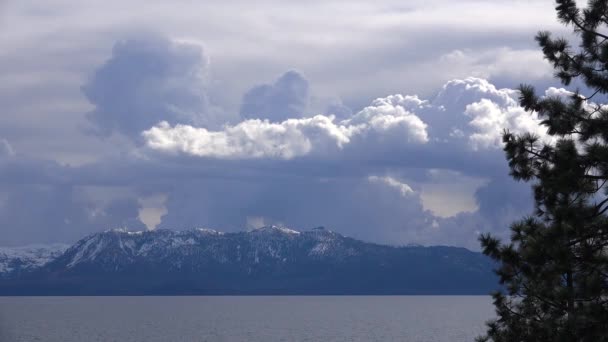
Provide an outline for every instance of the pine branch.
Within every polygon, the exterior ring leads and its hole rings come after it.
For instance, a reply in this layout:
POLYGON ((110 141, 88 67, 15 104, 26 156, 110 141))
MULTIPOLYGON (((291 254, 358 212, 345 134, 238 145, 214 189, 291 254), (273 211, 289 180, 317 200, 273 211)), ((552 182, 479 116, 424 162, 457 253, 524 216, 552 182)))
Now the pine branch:
POLYGON ((571 16, 571 22, 582 31, 588 33, 592 34, 598 37, 605 38, 603 39, 608 39, 608 36, 604 35, 600 33, 586 28, 578 22, 575 16, 571 16))

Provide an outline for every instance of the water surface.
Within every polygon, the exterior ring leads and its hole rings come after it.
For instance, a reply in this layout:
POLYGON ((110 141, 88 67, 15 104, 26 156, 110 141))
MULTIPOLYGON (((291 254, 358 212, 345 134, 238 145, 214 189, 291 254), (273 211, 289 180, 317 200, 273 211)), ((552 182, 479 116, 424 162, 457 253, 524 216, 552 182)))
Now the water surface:
POLYGON ((286 341, 371 341, 446 342, 471 341, 484 330, 484 322, 493 315, 492 298, 485 296, 294 296, 212 297, 0 297, 0 341, 43 341, 56 342, 111 341, 129 342, 134 341, 244 341, 263 342, 286 341))

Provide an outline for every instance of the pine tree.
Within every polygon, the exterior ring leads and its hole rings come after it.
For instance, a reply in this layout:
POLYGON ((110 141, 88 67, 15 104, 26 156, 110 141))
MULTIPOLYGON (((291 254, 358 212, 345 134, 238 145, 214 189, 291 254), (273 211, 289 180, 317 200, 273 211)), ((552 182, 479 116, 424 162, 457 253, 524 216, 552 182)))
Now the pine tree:
POLYGON ((557 16, 560 22, 572 28, 577 43, 574 47, 567 39, 553 37, 549 32, 539 32, 536 37, 545 57, 554 67, 556 76, 565 86, 578 79, 584 86, 586 96, 579 90, 568 96, 538 97, 532 86, 520 85, 520 104, 528 111, 538 113, 553 140, 549 142, 531 134, 514 134, 505 130, 503 136, 504 148, 513 178, 532 183, 535 202, 535 214, 511 225, 511 241, 504 243, 489 235, 481 235, 480 240, 484 253, 498 262, 498 274, 505 291, 493 295, 497 318, 488 323, 487 335, 477 341, 513 342, 518 341, 608 341, 608 220, 605 214, 608 209, 608 193, 606 183, 608 179, 608 107, 597 103, 608 93, 608 0, 589 0, 586 8, 579 8, 574 0, 557 0, 557 16))

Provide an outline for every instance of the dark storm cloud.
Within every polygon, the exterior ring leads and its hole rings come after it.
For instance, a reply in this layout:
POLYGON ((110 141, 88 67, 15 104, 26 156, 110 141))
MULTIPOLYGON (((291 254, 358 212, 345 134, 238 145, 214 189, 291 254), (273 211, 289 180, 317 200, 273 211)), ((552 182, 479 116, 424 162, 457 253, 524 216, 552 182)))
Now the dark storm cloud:
POLYGON ((309 83, 299 72, 291 70, 282 75, 272 84, 266 84, 258 85, 246 92, 243 98, 240 110, 241 117, 247 119, 268 119, 273 122, 279 122, 291 118, 298 118, 304 116, 309 102, 309 83))
POLYGON ((193 226, 215 227, 226 230, 242 230, 256 220, 262 224, 286 224, 297 229, 308 229, 318 226, 325 226, 341 233, 376 242, 397 242, 410 241, 418 238, 417 234, 431 224, 430 215, 423 212, 419 198, 414 194, 406 197, 397 189, 370 182, 367 178, 321 179, 297 177, 286 179, 267 178, 261 178, 254 182, 240 181, 211 180, 193 183, 188 186, 181 185, 169 192, 167 203, 168 214, 163 217, 161 227, 174 228, 193 226), (405 224, 410 229, 403 229, 405 224))
POLYGON ((205 76, 207 65, 207 60, 200 47, 192 44, 177 43, 158 35, 148 35, 117 42, 112 49, 112 56, 99 68, 94 73, 90 79, 81 89, 95 109, 87 114, 93 132, 105 137, 115 132, 120 133, 132 138, 138 138, 141 131, 163 120, 173 123, 182 123, 200 125, 218 125, 211 116, 205 88, 205 76))
POLYGON ((35 243, 73 242, 87 234, 112 228, 129 227, 133 229, 141 229, 146 228, 138 217, 140 206, 135 195, 121 191, 112 195, 113 189, 95 188, 96 180, 101 179, 97 175, 84 173, 72 167, 61 165, 51 160, 23 157, 19 153, 7 148, 9 142, 0 145, 6 147, 9 153, 0 154, 0 245, 20 245, 35 243))
POLYGON ((67 185, 47 184, 20 184, 8 185, 4 184, 0 189, 0 222, 3 232, 0 236, 0 245, 21 245, 31 243, 73 242, 87 234, 107 229, 114 228, 128 227, 132 229, 141 229, 146 228, 138 217, 139 205, 136 198, 121 198, 110 200, 104 203, 85 193, 82 188, 67 185))

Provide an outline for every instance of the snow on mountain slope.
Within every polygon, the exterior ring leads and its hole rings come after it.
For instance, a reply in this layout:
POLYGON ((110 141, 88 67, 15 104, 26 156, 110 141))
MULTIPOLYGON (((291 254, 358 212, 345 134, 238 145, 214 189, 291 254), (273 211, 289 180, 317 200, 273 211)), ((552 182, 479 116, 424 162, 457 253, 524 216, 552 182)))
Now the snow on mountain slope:
POLYGON ((68 249, 60 262, 69 268, 90 264, 105 265, 107 269, 112 268, 116 270, 143 261, 162 263, 171 263, 173 268, 181 268, 184 263, 194 264, 199 263, 217 262, 221 264, 230 262, 237 263, 248 262, 259 263, 261 259, 286 262, 290 254, 303 248, 308 255, 322 256, 329 253, 331 249, 336 250, 342 245, 336 241, 345 237, 323 229, 304 232, 300 232, 285 227, 269 226, 245 232, 223 233, 208 229, 198 229, 183 231, 164 230, 133 232, 122 230, 111 230, 86 237, 68 249))
POLYGON ((49 245, 33 245, 21 247, 0 247, 0 277, 13 273, 21 271, 29 270, 43 266, 63 253, 69 246, 64 244, 53 244, 49 245))
POLYGON ((59 294, 63 295, 76 294, 276 294, 377 294, 486 293, 497 285, 491 261, 481 254, 456 247, 402 247, 373 244, 347 237, 321 227, 301 232, 283 227, 270 226, 247 231, 223 233, 207 229, 142 231, 110 230, 85 237, 50 261, 55 254, 42 250, 17 258, 12 257, 25 253, 20 249, 8 253, 17 263, 6 263, 5 269, 30 269, 42 265, 29 273, 14 271, 0 280, 0 294, 59 294))

